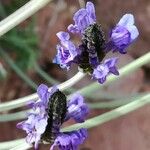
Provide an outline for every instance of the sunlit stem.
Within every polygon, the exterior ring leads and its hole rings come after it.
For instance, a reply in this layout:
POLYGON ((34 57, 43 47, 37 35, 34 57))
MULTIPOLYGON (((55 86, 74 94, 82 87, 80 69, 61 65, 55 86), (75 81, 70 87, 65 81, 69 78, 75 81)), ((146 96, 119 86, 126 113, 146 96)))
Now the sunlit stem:
MULTIPOLYGON (((110 101, 102 102, 87 103, 87 105, 88 105, 90 109, 110 109, 118 107, 129 103, 138 99, 144 95, 148 93, 143 94, 145 93, 142 94, 138 94, 135 98, 135 95, 134 97, 130 96, 130 99, 128 96, 128 99, 122 99, 110 101)), ((28 110, 16 112, 15 113, 3 114, 0 116, 0 122, 5 122, 14 121, 27 118, 27 114, 33 111, 31 110, 33 109, 28 109, 28 110)))
MULTIPOLYGON (((44 79, 48 82, 53 85, 60 84, 60 82, 53 78, 43 70, 42 69, 36 62, 34 65, 34 67, 35 71, 44 79)), ((71 88, 66 89, 66 91, 70 93, 75 91, 75 89, 74 89, 70 87, 71 88)))
POLYGON ((0 22, 0 36, 1 36, 19 24, 25 20, 29 17, 33 15, 36 12, 45 6, 51 1, 53 0, 31 0, 15 12, 9 16, 5 19, 0 22))
MULTIPOLYGON (((78 91, 80 93, 84 95, 88 95, 92 93, 94 91, 101 88, 106 85, 107 85, 112 82, 126 75, 131 73, 142 66, 150 62, 150 52, 142 56, 136 60, 132 62, 124 67, 120 69, 120 76, 116 76, 118 77, 112 75, 108 78, 106 83, 103 85, 101 85, 96 82, 90 85, 85 87, 78 91)), ((20 107, 26 104, 28 103, 26 102, 32 101, 37 99, 37 94, 33 94, 25 97, 10 101, 11 102, 6 102, 2 104, 0 104, 0 111, 9 110, 11 109, 20 107)), ((78 82, 84 76, 83 74, 79 72, 76 76, 72 78, 65 83, 63 83, 58 87, 61 89, 65 89, 72 86, 73 85, 72 83, 76 84, 77 83, 75 79, 75 81, 75 83, 73 82, 73 81, 76 77, 80 77, 79 78, 78 82), (67 87, 67 86, 70 81, 70 86, 67 87), (61 87, 64 86, 64 88, 61 87)))
MULTIPOLYGON (((31 95, 28 95, 28 96, 15 100, 13 100, 9 102, 5 102, 2 104, 0 104, 0 112, 16 108, 21 107, 25 105, 27 105, 28 102, 37 100, 38 99, 38 95, 35 93, 31 95)), ((70 79, 64 82, 59 85, 58 84, 58 88, 61 90, 64 90, 74 85, 75 84, 85 76, 85 74, 80 72, 79 72, 70 79)), ((49 89, 51 89, 50 87, 49 89)))

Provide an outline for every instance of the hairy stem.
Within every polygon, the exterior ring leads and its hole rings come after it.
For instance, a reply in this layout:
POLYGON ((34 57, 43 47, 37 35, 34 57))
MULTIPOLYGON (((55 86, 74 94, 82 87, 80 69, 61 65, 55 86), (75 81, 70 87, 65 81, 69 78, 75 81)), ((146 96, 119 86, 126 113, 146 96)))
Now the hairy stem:
MULTIPOLYGON (((29 95, 25 97, 15 100, 13 100, 9 102, 5 102, 2 104, 0 104, 0 112, 13 109, 16 108, 21 107, 27 104, 28 102, 37 100, 38 99, 38 95, 35 93, 30 95, 29 95)), ((79 72, 70 79, 64 82, 59 85, 58 86, 59 89, 62 90, 67 90, 65 89, 69 88, 75 84, 85 76, 85 74, 80 72, 79 72)))
POLYGON ((0 36, 1 36, 19 24, 31 16, 36 12, 48 4, 48 3, 52 1, 53 0, 31 0, 15 12, 0 22, 0 36))
MULTIPOLYGON (((135 97, 134 95, 134 97, 130 96, 130 99, 128 95, 128 99, 122 99, 110 101, 105 102, 101 102, 87 103, 90 109, 110 109, 118 107, 129 103, 133 101, 135 101, 144 95, 148 93, 144 93, 143 94, 139 94, 135 97)), ((1 115, 0 120, 0 122, 5 122, 14 121, 27 118, 27 113, 31 113, 32 111, 32 109, 28 109, 28 110, 16 112, 14 113, 5 114, 1 115)))
MULTIPOLYGON (((150 62, 150 52, 142 56, 136 60, 135 60, 129 64, 124 67, 120 69, 120 76, 116 76, 118 77, 112 75, 108 78, 106 83, 103 85, 101 85, 96 82, 90 85, 85 87, 78 91, 80 93, 85 96, 89 95, 90 94, 94 91, 101 88, 105 85, 107 85, 112 82, 126 75, 131 73, 142 66, 150 62)), ((36 100, 37 98, 37 94, 33 94, 25 97, 10 101, 11 102, 6 102, 2 104, 0 104, 0 111, 9 110, 11 109, 20 107, 26 104, 27 102, 36 100)), ((73 82, 74 78, 74 77, 70 80, 72 80, 71 83, 69 80, 65 82, 65 86, 64 84, 64 83, 59 86, 61 88, 63 85, 64 87, 61 89, 65 89, 72 86, 73 84, 77 83, 80 79, 84 77, 85 76, 81 73, 78 73, 75 77, 75 78, 79 76, 79 80, 75 81, 75 83, 73 82), (70 84, 67 88, 67 86, 70 83, 70 84)))

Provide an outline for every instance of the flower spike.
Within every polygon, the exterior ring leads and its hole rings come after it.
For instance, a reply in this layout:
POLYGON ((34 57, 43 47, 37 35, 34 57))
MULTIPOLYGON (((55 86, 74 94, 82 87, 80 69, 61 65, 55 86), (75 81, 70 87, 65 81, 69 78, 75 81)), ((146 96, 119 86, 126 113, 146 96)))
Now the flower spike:
POLYGON ((48 143, 52 144, 51 148, 49 149, 53 150, 54 146, 58 146, 60 150, 69 150, 67 149, 77 150, 78 146, 83 143, 87 136, 87 130, 82 128, 82 129, 72 131, 68 132, 62 132, 61 133, 60 128, 63 123, 71 118, 72 118, 77 122, 83 122, 89 111, 87 105, 84 103, 83 98, 81 95, 77 94, 72 97, 70 102, 67 103, 66 96, 55 86, 50 90, 49 91, 47 86, 43 84, 42 84, 38 87, 37 92, 39 99, 35 102, 33 104, 33 112, 29 114, 28 115, 28 119, 22 122, 17 124, 17 127, 26 131, 27 135, 26 140, 26 142, 30 144, 34 143, 35 150, 36 148, 37 150, 39 143, 48 143), (71 107, 75 109, 71 110, 70 109, 71 107))

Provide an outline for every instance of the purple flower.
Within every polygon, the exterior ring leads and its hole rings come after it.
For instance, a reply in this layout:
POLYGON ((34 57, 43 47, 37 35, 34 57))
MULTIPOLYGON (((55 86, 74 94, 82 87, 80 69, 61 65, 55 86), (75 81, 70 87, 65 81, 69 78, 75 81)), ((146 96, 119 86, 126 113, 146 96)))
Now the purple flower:
POLYGON ((74 43, 70 41, 70 37, 69 33, 65 32, 61 32, 63 31, 59 32, 58 31, 57 36, 59 39, 61 44, 56 46, 57 50, 57 54, 53 61, 53 62, 58 64, 63 68, 67 68, 68 70, 70 66, 72 61, 73 61, 77 54, 77 50, 74 44, 72 44, 74 43))
POLYGON ((31 143, 30 144, 34 142, 35 143, 34 146, 36 150, 38 148, 38 144, 40 140, 41 136, 44 132, 47 124, 47 116, 40 115, 39 112, 35 112, 33 113, 32 113, 28 115, 28 119, 27 120, 17 124, 17 127, 26 131, 27 135, 26 139, 27 143, 31 143))
POLYGON ((80 123, 85 121, 85 117, 87 116, 89 112, 89 108, 88 107, 84 102, 84 98, 79 94, 74 94, 71 98, 69 102, 68 103, 68 112, 66 117, 67 119, 72 118, 77 122, 80 123))
POLYGON ((58 146, 60 150, 77 150, 79 145, 82 144, 87 137, 87 130, 83 128, 80 129, 75 131, 69 132, 60 133, 60 135, 55 139, 54 143, 51 147, 50 150, 53 150, 54 148, 54 147, 58 146))
POLYGON ((113 50, 114 51, 118 51, 123 54, 127 53, 126 52, 126 50, 125 50, 127 47, 128 46, 138 37, 139 33, 137 28, 134 24, 134 16, 131 14, 125 14, 120 20, 116 26, 112 31, 110 36, 110 40, 109 45, 112 45, 110 46, 113 50))
POLYGON ((83 122, 88 113, 88 109, 87 105, 83 102, 83 98, 82 96, 78 94, 74 95, 71 99, 71 101, 66 104, 66 97, 62 92, 58 90, 56 86, 53 87, 49 90, 47 86, 43 84, 42 84, 38 87, 37 92, 39 98, 37 101, 32 104, 33 108, 33 112, 29 114, 28 115, 28 119, 17 124, 17 127, 24 130, 27 133, 26 142, 30 144, 33 143, 36 150, 38 148, 38 144, 44 142, 42 143, 47 142, 51 143, 54 142, 51 148, 51 150, 56 146, 58 146, 60 150, 68 150, 68 148, 73 150, 77 150, 78 145, 83 143, 83 142, 87 136, 87 132, 86 129, 81 129, 76 131, 66 132, 60 132, 60 127, 64 121, 67 121, 71 116, 77 122, 83 122), (67 120, 64 119, 67 117, 68 118, 67 120))
POLYGON ((89 2, 87 2, 86 7, 87 8, 82 8, 75 13, 73 19, 75 24, 74 25, 72 24, 68 26, 68 30, 73 33, 83 33, 86 28, 90 25, 96 22, 95 8, 94 7, 93 3, 89 2))
POLYGON ((68 70, 71 64, 72 63, 76 63, 78 66, 79 70, 85 73, 91 74, 93 78, 98 79, 99 83, 104 83, 106 79, 106 77, 110 74, 118 75, 119 74, 116 67, 117 59, 115 58, 111 58, 106 60, 104 59, 108 52, 110 51, 114 52, 118 51, 122 54, 123 54, 127 53, 126 48, 138 37, 139 33, 137 28, 134 24, 134 16, 131 14, 125 14, 120 20, 117 24, 112 30, 108 41, 106 40, 104 35, 105 35, 101 26, 96 22, 96 18, 94 4, 91 2, 87 2, 86 7, 80 9, 75 13, 73 17, 74 22, 75 23, 68 26, 68 31, 74 34, 78 33, 80 35, 81 41, 78 46, 76 46, 70 41, 70 37, 68 33, 64 32, 61 32, 57 34, 62 44, 57 46, 58 53, 55 59, 55 62, 61 65, 62 69, 66 67, 68 70), (69 43, 71 43, 72 47, 69 43))
POLYGON ((119 73, 116 67, 116 64, 118 60, 118 58, 109 58, 111 59, 106 59, 103 64, 98 65, 97 68, 94 69, 93 74, 92 73, 93 78, 97 79, 99 83, 103 84, 106 80, 106 77, 111 73, 115 75, 119 75, 119 73))

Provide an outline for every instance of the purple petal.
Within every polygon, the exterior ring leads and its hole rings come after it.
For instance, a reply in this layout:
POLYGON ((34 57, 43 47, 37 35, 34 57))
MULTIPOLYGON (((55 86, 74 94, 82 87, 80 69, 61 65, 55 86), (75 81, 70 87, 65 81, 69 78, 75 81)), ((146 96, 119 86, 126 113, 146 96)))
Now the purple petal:
POLYGON ((130 35, 131 39, 130 42, 132 42, 138 37, 139 33, 139 32, 136 26, 134 25, 132 26, 127 27, 128 31, 130 32, 131 36, 130 35))
POLYGON ((116 26, 112 31, 110 36, 110 40, 107 45, 109 46, 107 48, 106 46, 106 51, 113 50, 113 52, 119 51, 121 54, 125 54, 126 52, 126 50, 125 49, 138 37, 139 33, 137 28, 134 24, 134 16, 131 14, 127 14, 125 15, 121 18, 119 22, 116 26))
POLYGON ((95 8, 93 3, 91 2, 87 2, 86 6, 86 10, 89 15, 91 19, 90 18, 90 23, 96 22, 95 8))
MULTIPOLYGON (((100 79, 104 78, 108 75, 109 71, 109 68, 103 64, 99 65, 98 64, 97 68, 94 69, 93 74, 92 74, 94 78, 99 79, 100 79)), ((106 79, 102 79, 104 80, 106 79)))
POLYGON ((123 26, 127 26, 125 27, 129 26, 132 26, 134 23, 134 16, 131 14, 125 14, 120 20, 118 23, 118 25, 123 26))
POLYGON ((58 135, 50 149, 51 150, 53 150, 55 146, 58 146, 59 148, 59 150, 77 150, 79 145, 82 144, 87 137, 87 130, 85 129, 81 129, 79 130, 74 131, 70 132, 67 132, 61 133, 58 135))
POLYGON ((68 112, 66 116, 66 120, 70 119, 68 118, 72 118, 77 122, 84 122, 86 117, 87 116, 89 112, 89 108, 88 107, 84 102, 84 98, 79 94, 74 94, 70 101, 68 103, 68 112))
POLYGON ((97 68, 95 68, 92 75, 94 79, 97 79, 99 83, 103 84, 106 80, 107 76, 111 73, 115 75, 119 75, 119 73, 117 69, 116 65, 118 61, 118 58, 114 57, 116 58, 110 58, 105 60, 103 64, 98 65, 97 68))
POLYGON ((66 41, 70 39, 70 37, 69 33, 61 31, 56 34, 60 41, 66 41))
POLYGON ((87 8, 82 8, 77 11, 74 15, 73 19, 74 21, 74 25, 72 24, 68 26, 68 30, 73 33, 77 33, 82 34, 87 27, 91 24, 95 23, 96 21, 95 9, 93 3, 89 2, 87 2, 86 7, 87 8))
POLYGON ((46 117, 42 119, 41 119, 35 124, 35 128, 38 134, 43 134, 47 125, 47 117, 46 117))
POLYGON ((48 101, 47 100, 49 97, 48 88, 45 84, 41 84, 37 89, 37 93, 40 99, 44 101, 48 101))
POLYGON ((67 28, 69 32, 74 33, 80 33, 79 29, 78 29, 77 25, 70 24, 67 28))
POLYGON ((70 37, 69 33, 65 32, 61 32, 57 33, 57 35, 60 40, 60 46, 59 43, 56 47, 57 50, 57 54, 53 61, 55 63, 59 64, 61 68, 65 68, 69 69, 74 59, 77 55, 78 54, 77 49, 73 42, 72 42, 68 39, 70 39, 70 37))

